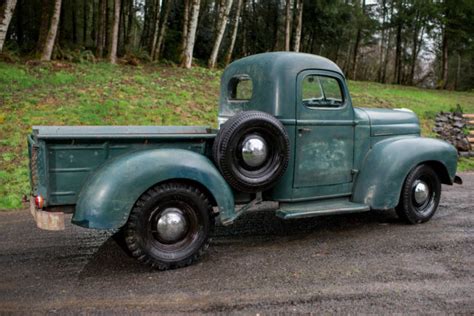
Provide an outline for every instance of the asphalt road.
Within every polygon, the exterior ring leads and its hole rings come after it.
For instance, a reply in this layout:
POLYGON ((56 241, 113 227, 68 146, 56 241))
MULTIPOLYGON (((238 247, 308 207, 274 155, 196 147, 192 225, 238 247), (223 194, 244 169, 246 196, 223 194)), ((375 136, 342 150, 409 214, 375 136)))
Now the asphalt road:
POLYGON ((37 229, 28 211, 0 212, 0 312, 17 311, 28 313, 32 311, 66 313, 87 312, 98 313, 119 312, 268 314, 278 312, 368 312, 375 313, 398 312, 423 312, 474 313, 474 173, 462 175, 464 186, 444 186, 440 207, 434 218, 426 224, 414 226, 404 225, 396 217, 393 211, 363 213, 301 220, 283 221, 266 212, 245 215, 231 228, 217 227, 209 253, 197 264, 186 268, 163 272, 151 271, 137 263, 125 253, 110 232, 88 230, 69 225, 63 232, 48 232, 37 229))

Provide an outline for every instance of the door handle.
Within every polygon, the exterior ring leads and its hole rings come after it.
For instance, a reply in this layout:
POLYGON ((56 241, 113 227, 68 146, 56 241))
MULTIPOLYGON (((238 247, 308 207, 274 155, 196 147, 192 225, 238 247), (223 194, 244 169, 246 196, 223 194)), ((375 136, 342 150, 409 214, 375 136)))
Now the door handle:
POLYGON ((309 128, 298 128, 298 133, 302 134, 303 133, 307 133, 311 132, 311 129, 309 128))

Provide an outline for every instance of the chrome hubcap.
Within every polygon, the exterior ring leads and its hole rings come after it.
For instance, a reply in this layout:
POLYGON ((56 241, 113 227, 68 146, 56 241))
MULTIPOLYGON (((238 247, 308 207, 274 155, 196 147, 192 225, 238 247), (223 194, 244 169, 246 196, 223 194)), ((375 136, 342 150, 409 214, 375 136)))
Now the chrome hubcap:
POLYGON ((242 153, 242 157, 245 163, 246 164, 251 167, 257 167, 261 165, 266 161, 267 157, 267 145, 264 139, 258 136, 254 135, 249 137, 243 142, 242 153))
POLYGON ((428 185, 424 182, 422 181, 420 181, 415 185, 414 190, 414 198, 416 203, 420 205, 426 202, 426 201, 429 196, 429 189, 428 185))
POLYGON ((159 236, 163 241, 168 242, 175 242, 181 240, 185 235, 187 231, 188 224, 185 218, 180 210, 176 208, 166 208, 161 214, 157 222, 157 231, 159 236))

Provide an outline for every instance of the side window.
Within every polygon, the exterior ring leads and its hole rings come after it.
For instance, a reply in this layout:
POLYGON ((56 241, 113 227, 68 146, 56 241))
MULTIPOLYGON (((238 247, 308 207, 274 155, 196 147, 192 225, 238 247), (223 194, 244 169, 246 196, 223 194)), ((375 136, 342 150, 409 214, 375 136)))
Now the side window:
POLYGON ((228 93, 230 101, 247 101, 251 99, 253 92, 253 85, 252 81, 250 77, 246 75, 241 75, 232 78, 229 82, 229 93, 228 93))
POLYGON ((337 108, 343 106, 344 103, 342 91, 339 83, 337 79, 331 77, 318 75, 308 75, 303 79, 302 88, 302 99, 304 106, 319 108, 337 108))

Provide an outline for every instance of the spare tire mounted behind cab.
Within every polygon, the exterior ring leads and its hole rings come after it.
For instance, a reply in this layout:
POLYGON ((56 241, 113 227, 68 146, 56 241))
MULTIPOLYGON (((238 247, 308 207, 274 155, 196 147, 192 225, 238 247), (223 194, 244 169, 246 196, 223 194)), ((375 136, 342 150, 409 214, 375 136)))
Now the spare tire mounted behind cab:
POLYGON ((242 111, 233 116, 225 123, 221 127, 215 139, 213 147, 213 158, 223 176, 234 189, 244 192, 251 193, 264 191, 272 187, 287 169, 289 158, 289 137, 282 123, 276 118, 268 113, 257 111, 242 111))

